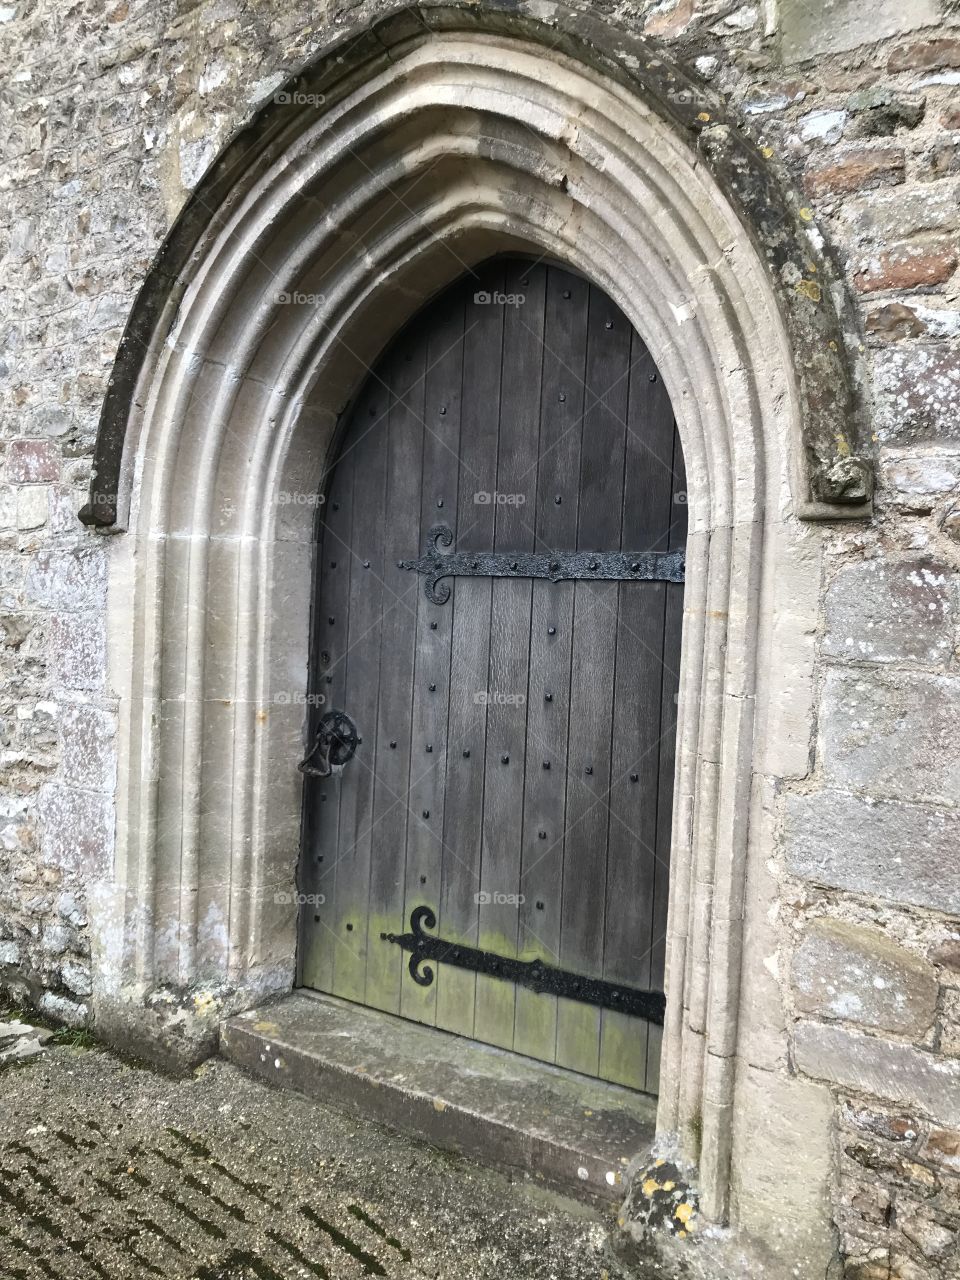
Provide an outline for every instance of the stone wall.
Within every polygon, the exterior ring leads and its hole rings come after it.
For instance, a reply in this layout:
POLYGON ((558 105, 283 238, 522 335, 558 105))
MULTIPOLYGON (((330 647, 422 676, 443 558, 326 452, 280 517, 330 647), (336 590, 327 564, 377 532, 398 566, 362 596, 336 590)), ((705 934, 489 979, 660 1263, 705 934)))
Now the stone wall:
MULTIPOLYGON (((832 1086, 836 1105, 834 1214, 848 1273, 862 1279, 958 1276, 957 1230, 960 1225, 960 712, 960 490, 958 238, 960 207, 960 13, 946 0, 742 4, 729 0, 591 5, 659 40, 727 97, 736 116, 792 174, 859 302, 870 367, 880 482, 873 521, 825 528, 826 566, 819 634, 819 702, 806 777, 779 785, 780 838, 769 854, 781 887, 775 970, 790 1028, 788 1070, 832 1086)), ((0 395, 3 455, 0 482, 0 593, 3 741, 0 781, 0 974, 10 991, 70 1023, 90 1017, 87 888, 113 857, 116 699, 106 682, 106 546, 78 523, 100 406, 129 307, 167 229, 223 143, 333 29, 378 8, 297 0, 119 3, 0 0, 0 117, 7 164, 0 207, 0 395)))

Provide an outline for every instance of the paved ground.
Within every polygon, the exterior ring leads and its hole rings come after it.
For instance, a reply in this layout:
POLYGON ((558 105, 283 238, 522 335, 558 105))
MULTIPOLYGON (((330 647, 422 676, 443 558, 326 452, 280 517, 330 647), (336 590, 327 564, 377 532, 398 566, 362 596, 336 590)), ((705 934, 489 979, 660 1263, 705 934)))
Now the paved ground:
POLYGON ((49 1041, 35 1056, 7 1062, 0 1071, 0 1274, 4 1280, 117 1280, 155 1276, 170 1280, 347 1280, 368 1275, 408 1280, 628 1280, 607 1249, 610 1221, 543 1192, 300 1098, 256 1083, 225 1062, 212 1061, 186 1080, 172 1080, 103 1052, 49 1041))

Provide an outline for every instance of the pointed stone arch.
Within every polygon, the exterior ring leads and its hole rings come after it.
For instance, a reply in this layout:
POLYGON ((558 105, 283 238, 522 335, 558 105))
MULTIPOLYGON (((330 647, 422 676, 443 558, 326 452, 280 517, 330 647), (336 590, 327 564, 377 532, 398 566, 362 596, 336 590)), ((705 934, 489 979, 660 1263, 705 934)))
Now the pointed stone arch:
MULTIPOLYGON (((112 683, 120 697, 122 739, 116 865, 97 896, 96 1012, 103 1032, 162 1057, 190 1056, 213 1042, 218 1018, 292 985, 296 915, 288 904, 299 849, 300 781, 315 511, 312 502, 343 411, 386 342, 428 298, 479 260, 506 249, 548 255, 588 275, 620 305, 648 345, 671 393, 688 467, 690 511, 660 1122, 664 1132, 701 1133, 704 1210, 716 1220, 727 1212, 742 971, 744 899, 755 780, 770 770, 767 707, 779 697, 764 660, 771 642, 771 583, 803 533, 800 518, 861 516, 869 510, 870 472, 857 432, 856 372, 846 354, 855 337, 807 214, 756 147, 724 118, 720 103, 643 41, 551 3, 549 23, 520 14, 511 4, 472 5, 400 5, 371 27, 345 36, 281 91, 221 155, 175 225, 132 311, 102 416, 86 523, 123 534, 110 542, 109 646, 112 683)), ((794 558, 800 591, 814 579, 815 560, 794 558)))

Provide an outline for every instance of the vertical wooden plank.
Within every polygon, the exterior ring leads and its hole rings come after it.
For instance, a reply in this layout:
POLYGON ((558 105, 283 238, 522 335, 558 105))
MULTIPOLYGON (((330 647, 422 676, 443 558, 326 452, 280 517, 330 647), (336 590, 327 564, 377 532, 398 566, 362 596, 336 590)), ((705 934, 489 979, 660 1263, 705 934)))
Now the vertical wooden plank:
MULTIPOLYGON (((521 879, 520 953, 524 959, 539 958, 553 967, 559 963, 560 917, 564 838, 564 816, 574 584, 537 581, 532 586, 531 649, 527 721, 527 747, 521 879)), ((565 551, 576 545, 577 518, 589 286, 584 278, 550 267, 547 276, 541 406, 539 470, 534 514, 538 552, 565 551)), ((517 988, 514 1046, 517 1051, 548 1061, 556 1059, 557 997, 517 988)))
MULTIPOLYGON (((563 968, 597 977, 602 973, 611 752, 611 728, 616 658, 617 584, 582 581, 575 588, 564 867, 560 951, 563 968)), ((619 545, 624 471, 624 425, 627 407, 631 328, 611 300, 592 287, 588 328, 586 395, 581 460, 578 549, 601 550, 619 545)), ((588 1074, 598 1074, 601 1010, 562 999, 558 1003, 558 1063, 588 1074)))
MULTIPOLYGON (((674 778, 676 755, 677 700, 679 681, 684 585, 667 583, 664 637, 663 683, 661 709, 661 741, 654 895, 653 903, 651 954, 651 987, 663 990, 671 844, 674 778)), ((685 546, 687 531, 686 478, 679 434, 674 427, 672 505, 669 521, 668 549, 685 546)), ((658 1090, 662 1033, 661 1028, 651 1028, 648 1046, 646 1070, 646 1088, 653 1093, 658 1090)))
MULTIPOLYGON (((416 646, 413 699, 412 741, 428 743, 433 748, 419 769, 415 764, 411 771, 405 875, 405 919, 421 903, 434 911, 441 929, 445 926, 439 909, 443 862, 457 856, 444 845, 445 784, 448 754, 448 712, 451 680, 452 600, 439 607, 426 599, 422 586, 417 595, 416 646)), ((438 523, 454 524, 458 505, 460 461, 458 455, 464 321, 464 296, 459 290, 434 305, 431 324, 426 335, 427 354, 424 409, 423 479, 421 502, 421 542, 425 542, 431 527, 438 523)), ((401 987, 401 1015, 429 1024, 436 1020, 437 981, 428 987, 420 986, 404 971, 401 987)))
MULTIPOLYGON (((650 582, 620 584, 613 731, 613 761, 607 865, 607 893, 604 941, 604 978, 632 986, 650 988, 656 870, 663 672, 663 644, 666 583, 650 582)), ((672 497, 674 424, 671 407, 653 362, 638 336, 634 333, 631 364, 621 549, 666 551, 672 497)), ((602 1014, 600 1076, 640 1089, 645 1088, 649 1026, 644 1021, 606 1009, 602 1014)))
POLYGON ((426 347, 410 328, 396 342, 383 377, 391 389, 387 451, 387 484, 384 517, 384 609, 382 617, 376 745, 377 773, 374 785, 367 929, 366 1004, 396 1013, 399 1009, 404 956, 398 947, 383 940, 384 932, 404 933, 404 853, 406 845, 410 776, 418 776, 426 759, 425 742, 413 739, 412 706, 418 592, 423 588, 419 576, 398 568, 397 560, 419 557, 423 437, 424 380, 426 347))
MULTIPOLYGON (((522 836, 532 585, 529 579, 495 579, 492 585, 492 633, 490 651, 487 720, 479 940, 482 949, 513 958, 518 952, 522 836)), ((506 551, 533 550, 535 533, 525 509, 536 493, 540 415, 540 397, 546 269, 540 265, 532 269, 525 263, 507 262, 504 291, 507 298, 524 299, 516 305, 505 303, 500 419, 494 549, 506 551)), ((483 974, 477 978, 475 1034, 484 1041, 508 1048, 513 1047, 516 997, 515 985, 483 974)))
MULTIPOLYGON (((478 941, 479 909, 476 896, 480 889, 487 711, 485 700, 491 635, 491 579, 465 578, 451 582, 452 596, 445 608, 451 611, 452 635, 448 731, 448 746, 440 920, 444 938, 476 946, 478 941)), ((465 312, 459 457, 460 471, 455 543, 459 550, 486 550, 493 546, 495 505, 489 499, 496 490, 503 321, 503 308, 477 299, 504 291, 504 264, 498 262, 481 268, 476 279, 463 283, 465 312)), ((476 975, 469 971, 437 965, 437 1025, 468 1036, 474 1035, 476 975)))
POLYGON ((383 612, 384 524, 388 398, 386 388, 375 378, 370 378, 354 409, 353 428, 344 444, 342 465, 348 465, 355 473, 350 544, 337 549, 335 573, 349 577, 349 614, 342 618, 333 607, 318 616, 318 628, 327 645, 346 642, 346 682, 342 701, 335 705, 354 719, 361 742, 354 758, 332 782, 340 789, 340 828, 336 876, 336 905, 330 925, 336 937, 332 992, 346 999, 364 1000, 367 941, 368 897, 373 801, 379 746, 376 735, 380 649, 380 620, 383 612))
MULTIPOLYGON (((347 566, 355 472, 349 458, 335 468, 325 491, 322 524, 316 565, 317 597, 314 609, 312 644, 313 677, 310 687, 315 700, 307 716, 311 745, 320 718, 329 707, 342 705, 346 686, 346 661, 345 630, 330 638, 319 620, 331 614, 347 619, 349 610, 349 570, 347 566)), ((336 881, 341 836, 340 829, 340 778, 319 779, 305 775, 303 791, 307 817, 298 888, 308 898, 301 907, 301 979, 305 985, 326 991, 332 990, 335 953, 338 947, 336 881)))

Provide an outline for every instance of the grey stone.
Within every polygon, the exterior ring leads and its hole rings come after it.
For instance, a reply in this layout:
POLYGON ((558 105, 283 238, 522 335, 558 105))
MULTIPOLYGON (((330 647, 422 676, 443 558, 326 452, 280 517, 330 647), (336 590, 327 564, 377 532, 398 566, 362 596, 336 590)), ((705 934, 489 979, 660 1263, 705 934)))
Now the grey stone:
POLYGON ((15 942, 10 940, 0 941, 0 965, 14 965, 19 963, 21 954, 19 945, 15 942))
POLYGON ((928 556, 893 562, 873 560, 843 566, 829 584, 826 599, 826 632, 822 649, 826 655, 876 662, 916 661, 943 664, 950 659, 954 644, 956 617, 956 574, 945 564, 928 556))
POLYGON ((40 1011, 52 1019, 71 1027, 78 1027, 86 1024, 88 1016, 88 1009, 86 1004, 76 1002, 47 990, 42 996, 40 1002, 40 1011))
POLYGON ((850 49, 907 31, 938 23, 941 8, 936 0, 915 0, 908 6, 900 0, 878 0, 867 6, 860 0, 782 0, 779 10, 782 27, 782 54, 785 62, 795 62, 850 49))
POLYGON ((809 925, 793 958, 792 977, 796 1007, 802 1012, 854 1022, 866 1027, 921 1036, 931 1027, 937 1008, 938 986, 933 966, 911 954, 878 930, 833 919, 819 919, 809 925))
POLYGON ((863 790, 882 798, 920 799, 953 805, 960 794, 960 677, 920 673, 904 673, 888 671, 854 672, 834 669, 828 673, 823 700, 823 767, 828 783, 842 789, 863 790))
POLYGON ((81 546, 72 550, 44 549, 36 555, 27 577, 26 592, 29 599, 36 607, 75 612, 103 609, 106 595, 106 575, 104 554, 100 546, 81 546))
POLYGON ((106 644, 104 613, 83 613, 65 613, 54 616, 50 623, 50 645, 53 674, 66 690, 91 691, 101 690, 105 684, 106 644))
POLYGON ((960 392, 960 353, 952 346, 943 342, 909 346, 893 345, 874 354, 874 387, 877 401, 875 418, 877 438, 883 444, 939 443, 960 444, 960 422, 955 411, 960 392))
POLYGON ((897 504, 907 510, 922 513, 930 512, 937 498, 949 493, 960 484, 960 455, 937 453, 901 455, 889 460, 883 468, 883 486, 897 504))
POLYGON ((57 908, 59 914, 73 925, 79 927, 85 926, 87 922, 86 914, 74 895, 66 890, 58 897, 57 908))
POLYGON ((786 864, 790 873, 820 884, 954 914, 960 914, 960 813, 931 806, 891 801, 876 802, 836 791, 829 790, 787 797, 784 839, 786 864))
POLYGON ((64 704, 60 710, 60 727, 63 776, 65 781, 77 787, 113 794, 116 780, 116 756, 114 743, 116 731, 116 716, 89 704, 64 704))
POLYGON ((83 873, 89 876, 102 875, 112 863, 114 840, 114 810, 111 798, 49 782, 40 789, 39 811, 42 827, 42 853, 45 861, 64 870, 83 873))
POLYGON ((83 997, 91 994, 92 988, 89 968, 74 961, 66 961, 60 967, 60 976, 63 983, 73 994, 83 997))
POLYGON ((794 1044, 796 1063, 801 1072, 813 1078, 832 1082, 867 1094, 920 1108, 933 1118, 949 1126, 960 1124, 960 1059, 938 1057, 915 1047, 882 1039, 835 1024, 801 1021, 796 1027, 794 1044))
POLYGON ((62 955, 71 945, 73 938, 72 930, 60 923, 53 923, 46 926, 43 932, 41 945, 45 954, 52 956, 62 955))

